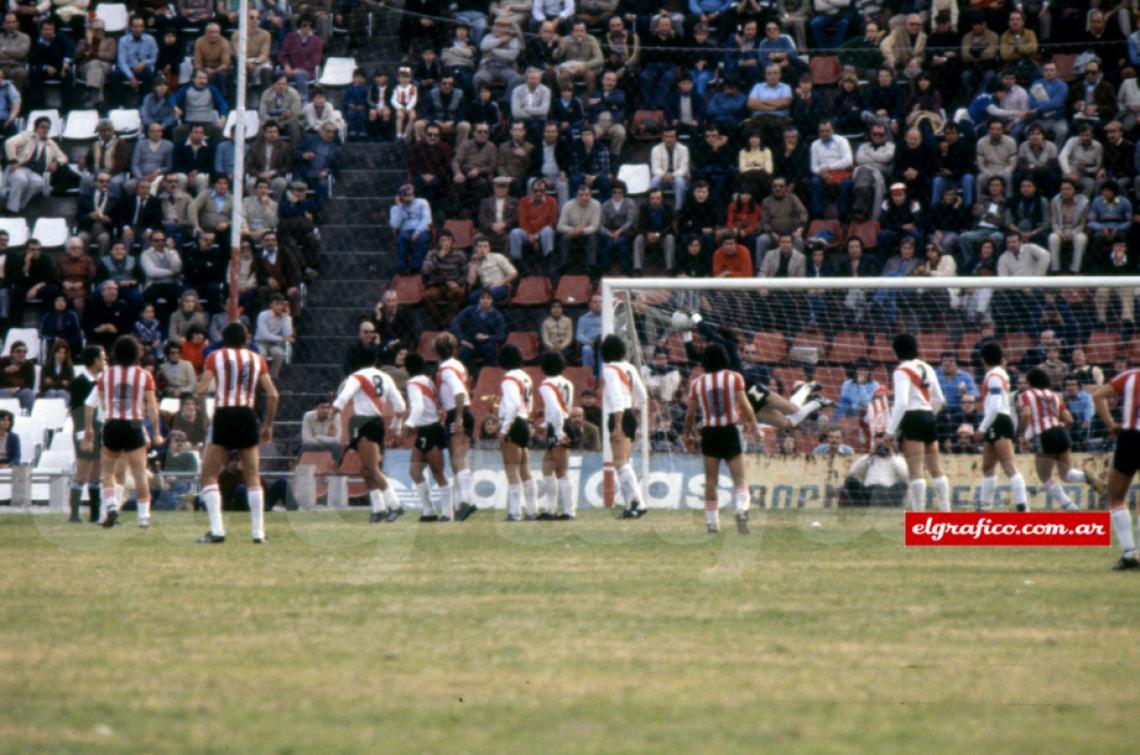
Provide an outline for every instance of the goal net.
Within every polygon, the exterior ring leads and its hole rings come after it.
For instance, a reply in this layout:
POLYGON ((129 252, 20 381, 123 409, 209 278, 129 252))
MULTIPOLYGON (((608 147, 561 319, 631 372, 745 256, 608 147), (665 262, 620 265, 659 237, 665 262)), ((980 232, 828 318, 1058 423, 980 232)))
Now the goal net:
MULTIPOLYGON (((699 507, 702 476, 700 457, 687 453, 681 436, 689 384, 701 374, 701 354, 708 343, 721 343, 748 386, 759 385, 801 404, 816 397, 791 430, 765 426, 744 438, 754 505, 778 508, 847 505, 845 484, 852 462, 875 447, 874 435, 886 429, 891 370, 897 362, 890 342, 899 331, 916 334, 922 358, 935 368, 948 403, 938 416, 938 438, 950 470, 956 507, 971 507, 980 481, 980 443, 975 434, 983 417, 981 345, 994 339, 1003 345, 1013 390, 1023 389, 1029 368, 1045 368, 1075 418, 1072 436, 1078 459, 1101 471, 1112 442, 1094 411, 1091 396, 1095 386, 1122 369, 1140 363, 1140 340, 1132 323, 1140 277, 930 277, 919 273, 904 277, 732 278, 603 278, 603 334, 619 334, 644 378, 650 399, 642 409, 633 462, 649 505, 699 507)), ((729 500, 730 484, 722 468, 722 505, 729 500)), ((1032 491, 1039 509, 1049 507, 1041 491, 1032 491)), ((1087 505, 1089 497, 1073 490, 1075 497, 1087 505)))

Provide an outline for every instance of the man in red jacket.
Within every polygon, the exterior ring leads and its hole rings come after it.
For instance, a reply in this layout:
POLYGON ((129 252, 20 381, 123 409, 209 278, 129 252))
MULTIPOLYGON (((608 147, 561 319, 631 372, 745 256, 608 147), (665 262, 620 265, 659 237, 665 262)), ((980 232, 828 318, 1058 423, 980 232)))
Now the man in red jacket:
POLYGON ((550 257, 554 249, 555 229, 558 219, 557 200, 546 195, 546 185, 544 179, 538 178, 532 184, 528 195, 518 202, 518 227, 511 230, 509 236, 509 255, 521 267, 524 248, 528 246, 532 248, 540 247, 542 251, 544 267, 549 276, 550 257))

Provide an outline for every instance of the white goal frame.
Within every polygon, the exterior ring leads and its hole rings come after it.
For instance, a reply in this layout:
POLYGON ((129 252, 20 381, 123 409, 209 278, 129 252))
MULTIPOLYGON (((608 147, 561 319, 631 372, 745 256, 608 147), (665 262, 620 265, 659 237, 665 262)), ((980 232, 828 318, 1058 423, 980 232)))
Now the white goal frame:
MULTIPOLYGON (((1134 276, 1062 276, 1025 278, 1021 277, 961 277, 787 278, 640 278, 606 277, 599 282, 602 301, 602 337, 615 332, 615 306, 628 293, 638 291, 745 291, 846 290, 893 289, 901 290, 980 289, 1108 289, 1140 288, 1140 275, 1134 276)), ((649 401, 640 410, 640 436, 637 446, 640 456, 639 475, 643 500, 647 498, 650 473, 650 446, 649 401)), ((614 481, 613 457, 609 434, 603 417, 602 435, 606 506, 611 505, 614 481)))

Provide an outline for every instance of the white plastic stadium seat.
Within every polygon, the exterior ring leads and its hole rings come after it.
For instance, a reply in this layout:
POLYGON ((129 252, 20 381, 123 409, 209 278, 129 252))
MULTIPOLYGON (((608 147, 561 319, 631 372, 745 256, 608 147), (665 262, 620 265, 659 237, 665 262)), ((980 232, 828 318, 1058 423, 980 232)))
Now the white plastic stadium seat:
POLYGON ((126 30, 128 23, 128 11, 125 4, 117 3, 104 3, 100 2, 95 9, 96 18, 102 20, 105 25, 105 31, 107 35, 117 34, 126 30))
POLYGON ((626 183, 628 197, 644 194, 648 191, 650 183, 650 170, 648 164, 637 164, 631 163, 620 166, 617 179, 626 183))
POLYGON ((138 109, 116 109, 110 111, 108 115, 115 129, 116 133, 127 138, 138 137, 141 133, 141 118, 138 109))
POLYGON ((26 357, 29 360, 35 360, 39 358, 40 352, 40 337, 37 328, 10 328, 4 342, 3 350, 0 356, 9 356, 12 344, 18 341, 24 342, 28 349, 26 357))
POLYGON ((62 139, 81 141, 91 140, 97 137, 96 129, 99 119, 98 110, 74 110, 68 113, 63 130, 62 139))
POLYGON ((66 219, 62 218, 38 218, 35 223, 32 233, 32 238, 39 240, 45 249, 62 248, 71 234, 66 219))
POLYGON ((25 218, 0 218, 0 230, 7 232, 9 237, 8 242, 9 248, 23 247, 27 242, 29 235, 29 230, 25 218))
POLYGON ((22 413, 22 408, 17 398, 0 398, 0 410, 7 411, 16 416, 20 416, 22 413))
POLYGON ((13 431, 19 438, 21 446, 21 462, 26 464, 35 462, 38 458, 38 454, 43 449, 45 430, 42 422, 39 418, 16 416, 13 431))
POLYGON ((328 87, 345 87, 352 83, 352 73, 358 67, 354 58, 348 57, 330 57, 325 61, 323 69, 319 79, 319 84, 328 87))
POLYGON ((56 431, 61 430, 69 417, 68 405, 64 399, 56 398, 38 398, 33 405, 31 417, 40 419, 46 429, 56 431))
MULTIPOLYGON (((249 141, 255 138, 259 130, 260 124, 258 111, 254 110, 245 110, 245 140, 249 141)), ((228 116, 223 131, 226 138, 233 139, 233 133, 236 123, 236 111, 231 111, 228 116)))
POLYGON ((48 109, 44 110, 35 110, 28 114, 26 120, 26 130, 30 131, 34 130, 34 125, 36 120, 41 117, 47 117, 51 122, 49 133, 49 137, 53 138, 59 138, 63 130, 63 120, 58 110, 54 109, 48 109))

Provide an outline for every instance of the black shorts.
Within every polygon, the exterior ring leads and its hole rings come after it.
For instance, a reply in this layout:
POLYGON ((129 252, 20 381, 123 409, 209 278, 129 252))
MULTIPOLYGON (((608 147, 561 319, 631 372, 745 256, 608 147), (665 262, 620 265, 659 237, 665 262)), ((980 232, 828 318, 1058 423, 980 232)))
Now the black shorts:
POLYGON ((936 423, 934 413, 927 410, 911 410, 904 413, 900 426, 900 433, 903 440, 918 441, 926 444, 935 443, 937 439, 936 423))
POLYGON ((767 387, 759 383, 755 383, 747 389, 746 395, 751 405, 754 412, 759 412, 768 403, 770 392, 767 387))
POLYGON ((121 420, 117 419, 108 421, 103 427, 103 437, 102 444, 109 452, 124 453, 137 450, 146 446, 147 440, 142 421, 138 420, 121 420))
POLYGON ((81 428, 74 431, 73 436, 76 458, 79 460, 99 460, 102 447, 103 424, 95 420, 92 427, 93 437, 93 444, 91 452, 84 452, 82 443, 84 432, 81 428))
POLYGON ((735 425, 705 427, 701 428, 701 451, 704 456, 727 461, 735 458, 742 453, 742 449, 739 430, 735 425))
MULTIPOLYGON (((626 437, 631 439, 635 437, 638 427, 638 418, 633 409, 627 409, 622 412, 621 423, 622 432, 626 437)), ((614 414, 610 414, 607 421, 608 431, 612 434, 615 430, 615 425, 614 414)))
MULTIPOLYGON (((469 407, 464 406, 464 411, 462 424, 464 433, 469 440, 474 436, 475 423, 475 418, 469 407)), ((454 408, 447 411, 444 426, 445 437, 448 445, 450 444, 451 437, 453 433, 451 429, 456 420, 456 409, 454 408)))
POLYGON ((995 420, 983 435, 984 441, 992 444, 1003 438, 1012 440, 1015 436, 1012 421, 1009 415, 1003 414, 999 414, 995 420))
POLYGON ((1134 474, 1140 470, 1140 430, 1121 430, 1118 435, 1112 465, 1113 469, 1131 479, 1134 474))
POLYGON ((220 407, 215 410, 206 441, 207 445, 217 445, 229 450, 241 450, 258 447, 260 443, 260 429, 256 414, 251 407, 220 407))
POLYGON ((1063 426, 1056 426, 1048 429, 1034 438, 1031 444, 1035 453, 1050 456, 1056 456, 1071 450, 1071 440, 1068 432, 1063 426))
POLYGON ((361 439, 370 441, 378 445, 382 452, 384 447, 386 427, 384 417, 372 417, 363 424, 356 428, 354 435, 349 447, 352 449, 356 449, 358 443, 361 439))
POLYGON ((506 439, 512 443, 524 449, 529 447, 530 437, 530 429, 526 420, 521 417, 516 417, 513 421, 506 433, 506 439))
MULTIPOLYGON (((546 427, 546 439, 545 444, 547 449, 560 448, 568 448, 568 446, 561 443, 553 424, 548 423, 546 427)), ((562 432, 570 441, 572 445, 574 440, 571 434, 572 429, 568 422, 564 421, 563 425, 562 432)))
POLYGON ((447 445, 443 427, 439 422, 428 425, 417 427, 414 447, 424 454, 430 453, 433 449, 444 449, 447 445))

